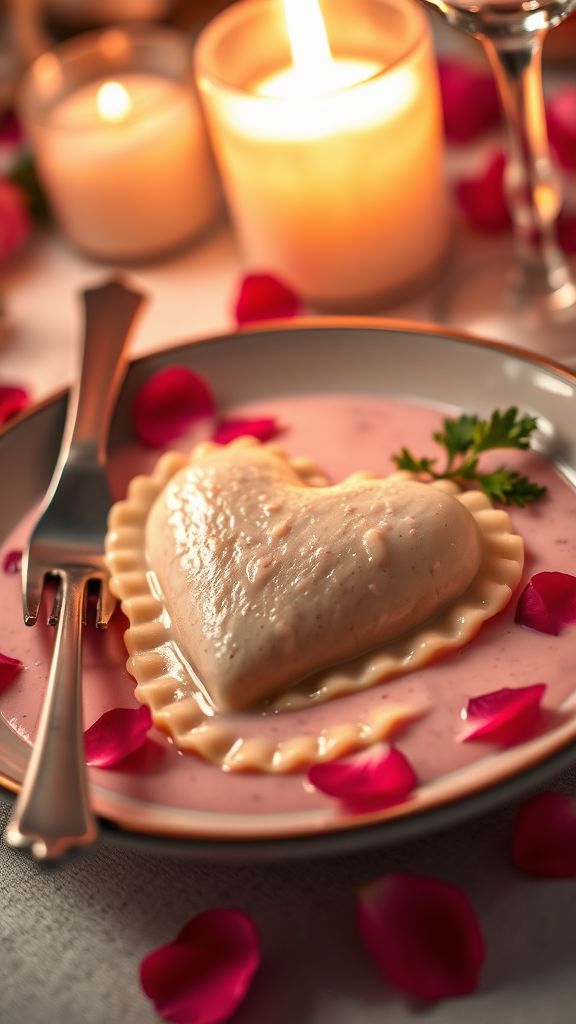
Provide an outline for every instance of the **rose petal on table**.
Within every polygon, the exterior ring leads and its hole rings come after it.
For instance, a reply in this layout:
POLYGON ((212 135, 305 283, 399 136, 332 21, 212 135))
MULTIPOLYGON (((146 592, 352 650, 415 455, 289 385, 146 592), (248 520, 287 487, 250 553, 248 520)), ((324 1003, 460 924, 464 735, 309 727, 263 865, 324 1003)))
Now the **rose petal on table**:
POLYGON ((234 311, 237 325, 241 326, 251 323, 273 319, 294 317, 302 312, 302 304, 297 294, 284 282, 272 274, 266 273, 252 273, 247 275, 242 279, 234 306, 234 311))
POLYGON ((14 253, 18 251, 30 234, 31 228, 31 220, 26 196, 20 188, 6 179, 0 179, 0 265, 6 262, 14 253))
POLYGON ((482 740, 506 745, 521 741, 532 730, 540 712, 540 707, 546 688, 546 684, 539 683, 516 688, 504 688, 470 698, 466 708, 460 714, 465 723, 465 727, 459 738, 463 741, 482 740))
POLYGON ((462 212, 470 224, 479 230, 489 233, 497 233, 510 229, 511 220, 505 196, 504 184, 505 156, 502 152, 496 152, 478 175, 458 181, 455 186, 455 194, 462 212))
POLYGON ((276 417, 260 417, 258 418, 240 418, 222 419, 217 424, 213 436, 213 440, 221 444, 226 444, 239 437, 248 435, 264 442, 278 435, 280 431, 276 417))
POLYGON ((23 663, 18 659, 13 658, 7 655, 0 653, 0 692, 13 681, 23 667, 23 663))
POLYGON ((0 145, 17 146, 23 141, 23 135, 20 122, 16 116, 12 111, 7 111, 0 118, 0 145))
POLYGON ((177 365, 165 368, 152 376, 141 386, 135 397, 133 407, 133 424, 137 438, 145 445, 152 448, 163 448, 184 434, 196 421, 213 417, 215 410, 215 400, 208 383, 198 374, 183 366, 177 365))
POLYGON ((549 139, 551 147, 560 165, 570 170, 576 170, 576 85, 567 84, 555 92, 548 101, 546 109, 549 139))
POLYGON ((24 410, 29 404, 30 400, 28 392, 23 387, 8 385, 0 385, 0 425, 8 421, 24 410))
POLYGON ((429 877, 408 873, 393 873, 379 878, 361 890, 357 905, 357 924, 364 944, 385 979, 396 988, 419 1000, 432 1001, 471 994, 476 988, 485 956, 484 940, 475 912, 465 894, 455 886, 429 877))
POLYGON ((529 581, 519 599, 514 620, 520 624, 541 632, 558 636, 567 625, 576 624, 576 576, 556 571, 536 573, 529 581))
POLYGON ((175 1024, 220 1024, 232 1015, 245 998, 260 963, 260 950, 258 933, 255 926, 246 913, 234 908, 206 910, 188 922, 174 941, 153 951, 144 958, 140 966, 140 979, 143 990, 152 1001, 161 1017, 175 1024))
POLYGON ((500 124, 501 110, 494 78, 491 74, 476 69, 461 61, 445 58, 438 62, 439 77, 443 110, 445 134, 448 141, 457 144, 468 143, 500 124))
POLYGON ((343 802, 350 810, 374 810, 392 806, 405 800, 418 783, 413 767, 403 753, 395 746, 380 746, 353 758, 322 762, 312 765, 308 772, 308 780, 316 789, 343 802))
POLYGON ((558 239, 560 245, 564 251, 570 254, 576 253, 576 213, 562 212, 559 217, 557 225, 558 239))
POLYGON ((521 806, 515 821, 512 848, 513 864, 520 870, 531 875, 549 878, 576 878, 576 797, 556 792, 545 792, 532 797, 521 806))
POLYGON ((114 708, 102 714, 84 733, 85 761, 92 766, 102 768, 110 768, 122 761, 128 756, 144 746, 148 732, 152 725, 151 715, 147 706, 141 706, 137 708, 114 708))
POLYGON ((2 568, 5 573, 10 574, 18 574, 21 568, 22 554, 22 550, 9 550, 4 555, 2 563, 2 568))

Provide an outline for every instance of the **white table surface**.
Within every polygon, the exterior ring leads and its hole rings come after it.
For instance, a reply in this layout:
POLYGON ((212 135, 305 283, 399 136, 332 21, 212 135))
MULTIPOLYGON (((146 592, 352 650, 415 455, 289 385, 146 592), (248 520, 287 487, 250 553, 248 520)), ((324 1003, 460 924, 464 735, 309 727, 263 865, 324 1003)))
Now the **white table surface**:
MULTIPOLYGON (((0 844, 0 1021, 4 1024, 146 1024, 158 1018, 138 985, 138 963, 147 951, 170 940, 190 916, 211 906, 234 905, 248 909, 262 933, 265 961, 248 1000, 234 1019, 240 1024, 375 1024, 387 1020, 397 1024, 422 1019, 424 1014, 386 986, 360 945, 353 921, 356 887, 385 871, 400 869, 428 873, 463 886, 475 905, 486 935, 488 955, 480 989, 473 998, 441 1003, 425 1012, 426 1021, 450 1024, 572 1024, 576 1019, 576 882, 536 881, 520 877, 508 864, 513 805, 462 827, 385 851, 301 863, 253 866, 200 863, 100 844, 91 854, 47 872, 0 844)), ((0 352, 0 381, 26 382, 38 399, 61 386, 73 375, 81 314, 73 293, 97 281, 104 269, 78 257, 60 240, 47 232, 9 272, 4 282, 14 327, 11 339, 0 352)), ((200 245, 163 264, 135 271, 133 277, 152 297, 134 338, 134 353, 144 353, 176 339, 214 333, 232 327, 231 306, 241 271, 229 232, 223 226, 200 245)), ((429 319, 432 313, 426 297, 398 312, 429 319)), ((576 794, 576 767, 555 784, 576 794)), ((0 830, 8 813, 9 799, 0 794, 0 830)))

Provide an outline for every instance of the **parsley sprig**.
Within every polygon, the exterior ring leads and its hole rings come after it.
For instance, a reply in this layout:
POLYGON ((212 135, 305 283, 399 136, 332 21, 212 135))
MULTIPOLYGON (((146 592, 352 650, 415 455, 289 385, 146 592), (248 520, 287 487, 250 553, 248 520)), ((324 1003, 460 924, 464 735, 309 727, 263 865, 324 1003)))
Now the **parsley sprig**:
POLYGON ((433 438, 445 452, 445 464, 439 471, 437 458, 415 457, 408 448, 403 447, 400 452, 392 457, 398 469, 411 471, 434 480, 449 479, 462 486, 476 485, 492 500, 502 504, 523 507, 543 496, 546 488, 515 471, 502 466, 490 473, 481 473, 478 468, 481 453, 497 449, 529 449, 531 436, 537 427, 536 417, 519 413, 518 409, 513 406, 503 411, 495 410, 488 419, 482 419, 478 416, 465 414, 456 419, 446 417, 443 421, 443 429, 434 433, 433 438))

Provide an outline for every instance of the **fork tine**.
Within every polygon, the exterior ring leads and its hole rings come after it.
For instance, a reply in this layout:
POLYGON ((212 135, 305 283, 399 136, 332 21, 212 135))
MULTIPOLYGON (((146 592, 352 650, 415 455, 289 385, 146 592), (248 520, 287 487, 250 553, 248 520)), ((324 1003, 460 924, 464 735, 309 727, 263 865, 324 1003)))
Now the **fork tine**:
POLYGON ((52 626, 56 626, 60 617, 62 602, 63 588, 61 579, 59 579, 51 610, 48 617, 48 625, 52 626))
POLYGON ((96 624, 97 628, 106 628, 115 609, 116 605, 116 599, 111 593, 107 579, 103 577, 100 581, 96 612, 96 624))
POLYGON ((44 571, 41 567, 30 562, 29 557, 27 552, 24 553, 22 564, 23 604, 24 619, 26 624, 31 626, 35 624, 37 619, 42 595, 44 580, 44 571))

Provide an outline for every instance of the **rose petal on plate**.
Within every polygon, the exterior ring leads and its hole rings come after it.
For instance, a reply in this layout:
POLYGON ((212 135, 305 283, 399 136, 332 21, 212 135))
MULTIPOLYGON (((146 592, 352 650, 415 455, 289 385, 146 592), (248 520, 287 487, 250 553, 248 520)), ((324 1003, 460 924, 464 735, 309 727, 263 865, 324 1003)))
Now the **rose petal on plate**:
POLYGON ((467 143, 477 138, 489 130, 498 126, 501 119, 501 110, 494 78, 491 74, 476 69, 461 61, 446 58, 439 61, 438 66, 446 137, 449 142, 460 144, 467 143))
POLYGON ((221 444, 226 444, 239 437, 248 435, 256 438, 264 442, 278 435, 280 430, 276 417, 259 417, 257 418, 238 418, 222 419, 217 424, 213 436, 213 440, 221 444))
POLYGON ((513 863, 519 870, 532 875, 549 878, 576 878, 576 797, 556 792, 545 792, 532 797, 521 806, 515 821, 512 848, 513 863))
POLYGON ((232 1015, 245 998, 260 963, 260 949, 258 933, 255 926, 246 913, 233 907, 205 911, 189 921, 174 941, 153 951, 142 960, 140 967, 140 979, 143 990, 153 1002, 161 1018, 176 1024, 220 1024, 232 1015))
POLYGON ((175 365, 161 370, 149 378, 141 387, 135 397, 133 407, 133 424, 136 435, 143 444, 152 448, 163 448, 182 435, 197 421, 212 417, 215 411, 215 400, 209 385, 200 375, 183 366, 175 365))
POLYGON ((122 761, 128 756, 145 745, 147 733, 153 724, 148 706, 141 706, 137 708, 114 708, 102 714, 84 733, 85 761, 92 766, 102 768, 110 768, 122 761))
POLYGON ((559 635, 564 627, 576 623, 576 576, 556 571, 536 573, 527 584, 519 599, 514 620, 520 624, 544 633, 559 635))
POLYGON ((302 312, 302 304, 296 293, 284 282, 272 274, 266 273, 249 273, 242 280, 234 307, 234 311, 237 325, 242 326, 246 324, 273 319, 294 317, 302 312))
POLYGON ((503 232, 511 227, 511 220, 506 200, 504 186, 505 155, 501 152, 497 152, 490 159, 482 171, 476 176, 458 181, 455 187, 456 196, 463 213, 470 224, 482 231, 489 233, 503 232))
POLYGON ((23 667, 23 663, 18 659, 13 658, 7 655, 0 653, 0 692, 13 681, 23 667))
POLYGON ((30 400, 28 392, 23 387, 8 385, 0 385, 0 424, 3 424, 24 410, 28 405, 30 400))
POLYGON ((405 755, 395 746, 380 746, 353 758, 322 762, 312 765, 308 772, 308 780, 316 789, 343 802, 349 809, 364 810, 381 809, 402 802, 418 784, 415 772, 405 755))
POLYGON ((558 161, 563 167, 572 170, 576 170, 576 85, 568 84, 556 91, 548 101, 546 110, 547 114, 548 133, 551 146, 558 161))
POLYGON ((525 687, 511 688, 504 688, 470 698, 466 708, 460 714, 465 723, 465 727, 459 738, 463 741, 482 740, 506 745, 520 741, 532 730, 540 712, 540 705, 546 689, 546 683, 537 683, 525 687))
POLYGON ((22 554, 22 550, 9 550, 4 555, 2 563, 2 568, 5 573, 10 574, 18 574, 21 568, 22 554))
POLYGON ((364 944, 382 974, 391 985, 417 999, 431 1001, 470 994, 476 989, 485 956, 484 940, 475 912, 465 894, 455 886, 429 877, 408 873, 394 873, 380 877, 360 891, 357 906, 357 924, 364 944))
POLYGON ((27 199, 23 191, 9 180, 0 178, 0 265, 6 262, 13 254, 19 250, 30 234, 31 228, 31 221, 27 199))
POLYGON ((571 254, 576 252, 576 213, 564 211, 560 214, 557 225, 558 239, 560 245, 564 251, 571 254))

